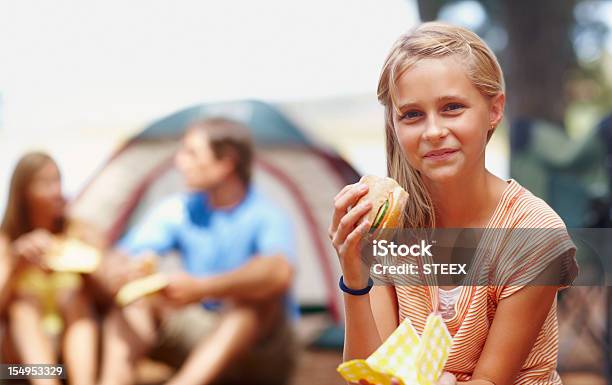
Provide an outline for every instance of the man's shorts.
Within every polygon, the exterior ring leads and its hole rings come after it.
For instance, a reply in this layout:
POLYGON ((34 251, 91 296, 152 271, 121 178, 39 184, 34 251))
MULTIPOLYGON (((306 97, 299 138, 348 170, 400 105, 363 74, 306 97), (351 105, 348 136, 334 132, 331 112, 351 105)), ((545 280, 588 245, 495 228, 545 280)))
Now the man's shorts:
MULTIPOLYGON (((248 352, 234 362, 224 371, 219 379, 215 384, 258 384, 275 385, 287 384, 296 362, 296 355, 297 351, 292 328, 288 321, 283 320, 267 339, 259 342, 248 352)), ((216 329, 222 317, 220 313, 209 311, 198 305, 193 305, 179 311, 166 319, 160 327, 160 335, 157 343, 149 354, 150 358, 163 362, 177 369, 181 367, 195 347, 216 329)))

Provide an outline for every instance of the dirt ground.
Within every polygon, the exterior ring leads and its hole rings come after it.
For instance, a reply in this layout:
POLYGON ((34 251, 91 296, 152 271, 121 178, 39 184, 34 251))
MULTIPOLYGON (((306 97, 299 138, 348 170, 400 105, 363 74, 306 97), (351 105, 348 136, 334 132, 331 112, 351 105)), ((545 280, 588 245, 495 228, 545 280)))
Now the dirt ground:
MULTIPOLYGON (((340 352, 321 350, 306 349, 301 353, 298 365, 290 385, 344 385, 346 384, 337 373, 335 369, 342 357, 340 352)), ((585 373, 562 373, 563 385, 605 385, 606 383, 602 377, 596 375, 585 373)), ((144 381, 139 385, 145 385, 162 384, 159 382, 148 382, 144 381)), ((150 376, 152 374, 150 370, 145 369, 150 376)))
POLYGON ((291 385, 311 385, 315 384, 336 385, 344 385, 345 383, 335 369, 341 361, 342 357, 341 353, 332 351, 326 351, 304 350, 300 356, 298 366, 291 385))
MULTIPOLYGON (((342 359, 342 353, 338 350, 326 350, 313 348, 311 343, 325 328, 332 324, 331 320, 324 314, 302 316, 296 326, 297 338, 301 347, 298 359, 298 363, 291 381, 289 385, 344 385, 345 383, 336 371, 336 368, 342 359)), ((138 365, 138 385, 163 385, 172 374, 172 369, 162 364, 147 360, 145 360, 138 365)), ((601 376, 587 373, 561 372, 564 385, 607 385, 605 379, 601 376)), ((0 380, 0 384, 15 385, 28 384, 24 381, 6 381, 0 380)))
MULTIPOLYGON (((308 350, 303 353, 293 381, 291 385, 345 385, 340 376, 336 373, 335 369, 341 359, 341 353, 326 351, 316 351, 308 350)), ((597 375, 585 373, 563 373, 561 374, 564 385, 606 385, 605 379, 597 375)))
MULTIPOLYGON (((336 371, 336 368, 342 359, 342 353, 338 350, 327 350, 311 348, 311 343, 314 339, 325 328, 332 322, 324 315, 311 315, 302 317, 297 325, 296 332, 301 347, 296 368, 293 376, 290 385, 344 385, 345 383, 336 371)), ((138 385, 163 385, 172 374, 172 370, 165 365, 148 360, 144 360, 138 366, 138 385)), ((597 375, 586 373, 565 373, 561 373, 564 385, 606 385, 605 379, 597 375)), ((26 381, 4 381, 0 380, 0 384, 13 385, 27 385, 26 381)))
MULTIPOLYGON (((330 322, 324 315, 311 315, 301 318, 297 326, 298 339, 302 346, 298 359, 298 363, 290 385, 342 385, 346 384, 335 370, 342 359, 341 351, 316 349, 309 347, 310 343, 330 322)), ((561 373, 564 385, 606 385, 605 379, 596 375, 585 373, 561 373)), ((162 367, 157 367, 151 363, 145 363, 141 369, 142 381, 139 385, 146 385, 161 384, 157 381, 146 381, 147 377, 152 380, 151 376, 157 374, 163 377, 171 374, 162 367)))
MULTIPOLYGON (((338 350, 325 350, 308 348, 311 343, 331 322, 325 314, 317 314, 300 317, 295 330, 300 347, 298 355, 297 365, 290 385, 341 385, 346 384, 335 370, 342 358, 342 353, 338 350)), ((172 370, 166 366, 149 360, 145 360, 138 365, 138 385, 161 385, 172 374, 172 370)))

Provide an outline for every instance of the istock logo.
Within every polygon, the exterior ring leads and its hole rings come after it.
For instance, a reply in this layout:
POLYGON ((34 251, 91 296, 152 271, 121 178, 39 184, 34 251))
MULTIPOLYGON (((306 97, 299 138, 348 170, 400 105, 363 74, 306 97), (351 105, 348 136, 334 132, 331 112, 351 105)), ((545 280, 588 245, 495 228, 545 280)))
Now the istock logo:
POLYGON ((399 256, 404 257, 409 255, 414 257, 419 256, 423 257, 426 256, 432 256, 431 249, 432 245, 425 242, 425 240, 421 240, 421 244, 414 244, 410 245, 402 244, 397 245, 392 241, 390 242, 386 240, 373 240, 373 255, 375 256, 384 257, 388 255, 395 257, 399 256))

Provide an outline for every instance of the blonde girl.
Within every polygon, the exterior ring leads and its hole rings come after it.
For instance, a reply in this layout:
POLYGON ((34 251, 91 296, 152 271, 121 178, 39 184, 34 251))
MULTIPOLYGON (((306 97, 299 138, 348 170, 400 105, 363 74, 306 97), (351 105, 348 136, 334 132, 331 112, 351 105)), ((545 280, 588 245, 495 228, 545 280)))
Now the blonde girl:
MULTIPOLYGON (((555 229, 553 235, 524 242, 511 250, 503 242, 488 244, 498 261, 511 257, 520 262, 522 269, 506 276, 494 268, 490 273, 496 284, 485 286, 376 286, 366 295, 344 294, 346 321, 344 359, 366 358, 408 317, 419 333, 423 330, 427 316, 432 312, 440 312, 453 338, 453 345, 439 384, 503 385, 508 384, 562 384, 556 369, 558 345, 556 306, 557 291, 564 285, 526 285, 562 256, 570 261, 565 270, 572 278, 575 274, 574 247, 561 220, 551 208, 513 180, 500 179, 485 168, 485 147, 502 118, 505 100, 503 74, 495 55, 477 35, 467 29, 439 23, 425 23, 397 40, 385 62, 378 86, 378 98, 385 108, 385 128, 388 172, 410 195, 403 226, 407 228, 532 228, 555 229)), ((359 199, 367 193, 367 186, 358 183, 347 186, 338 193, 329 233, 340 260, 345 285, 352 291, 368 287, 368 269, 359 256, 359 242, 371 223, 358 221, 371 209, 371 203, 359 199)))

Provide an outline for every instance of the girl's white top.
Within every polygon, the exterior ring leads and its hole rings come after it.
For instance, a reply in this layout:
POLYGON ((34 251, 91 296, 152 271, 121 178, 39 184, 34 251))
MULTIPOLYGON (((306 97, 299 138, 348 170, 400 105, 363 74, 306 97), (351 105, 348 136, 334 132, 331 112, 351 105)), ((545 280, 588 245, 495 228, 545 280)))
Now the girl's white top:
POLYGON ((439 305, 438 310, 441 314, 444 319, 452 319, 455 315, 455 310, 454 306, 458 299, 461 290, 461 286, 458 286, 450 290, 446 290, 439 288, 439 305))

